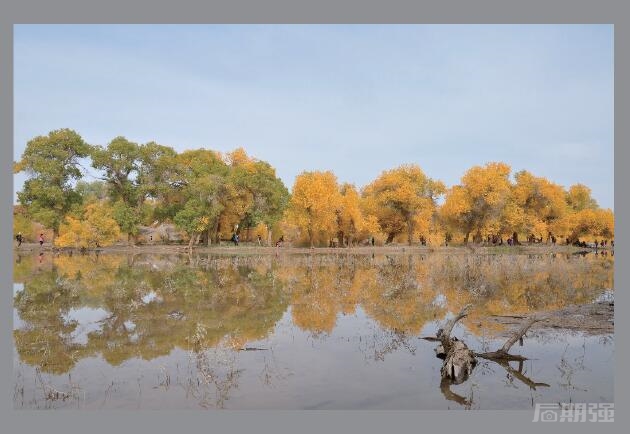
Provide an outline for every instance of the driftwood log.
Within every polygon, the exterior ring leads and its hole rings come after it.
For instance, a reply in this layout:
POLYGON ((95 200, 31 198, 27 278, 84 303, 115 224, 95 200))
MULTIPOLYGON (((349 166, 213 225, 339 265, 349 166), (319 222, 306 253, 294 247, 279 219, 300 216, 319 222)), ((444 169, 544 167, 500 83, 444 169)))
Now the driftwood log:
POLYGON ((472 305, 468 304, 460 312, 446 323, 443 328, 439 329, 435 337, 426 337, 422 339, 441 342, 435 350, 438 357, 444 360, 441 370, 442 381, 441 388, 443 392, 451 384, 459 384, 467 380, 477 363, 477 357, 493 361, 504 368, 515 377, 534 389, 538 386, 549 386, 544 383, 537 383, 525 376, 522 372, 522 362, 528 358, 518 355, 514 355, 509 353, 512 346, 521 339, 534 323, 544 320, 545 316, 533 316, 526 319, 518 330, 513 333, 499 350, 491 352, 477 353, 469 349, 463 341, 451 336, 452 331, 457 322, 466 317, 472 305), (516 370, 509 365, 509 361, 518 361, 520 369, 516 370))
POLYGON ((458 384, 464 381, 468 378, 477 362, 475 355, 467 346, 464 342, 459 340, 455 337, 451 337, 452 330, 458 321, 467 316, 472 305, 468 304, 456 316, 448 321, 444 327, 438 330, 437 334, 440 344, 436 349, 436 354, 439 358, 443 358, 444 362, 441 371, 442 378, 450 380, 451 383, 458 384))
POLYGON ((509 353, 510 349, 517 341, 521 340, 525 334, 533 324, 547 318, 542 316, 533 316, 526 318, 520 328, 513 333, 500 349, 492 352, 477 353, 469 349, 464 342, 451 335, 453 329, 456 323, 467 316, 471 307, 469 303, 460 312, 439 329, 435 336, 422 337, 426 340, 439 342, 436 352, 436 356, 444 360, 441 370, 441 376, 440 389, 446 399, 457 403, 467 408, 472 405, 472 400, 459 395, 451 390, 450 385, 459 384, 467 380, 477 364, 477 357, 489 360, 496 363, 502 367, 514 378, 518 379, 532 389, 539 387, 550 387, 545 383, 539 383, 527 377, 523 372, 523 363, 527 358, 509 353), (513 368, 510 364, 511 361, 518 361, 518 369, 513 368))

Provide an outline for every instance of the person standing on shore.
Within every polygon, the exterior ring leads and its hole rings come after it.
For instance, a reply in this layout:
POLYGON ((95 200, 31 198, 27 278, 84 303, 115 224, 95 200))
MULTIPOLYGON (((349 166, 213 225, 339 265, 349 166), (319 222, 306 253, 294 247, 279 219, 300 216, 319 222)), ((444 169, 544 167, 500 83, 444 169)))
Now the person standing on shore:
POLYGON ((18 242, 18 246, 16 247, 20 247, 22 243, 23 239, 22 233, 21 232, 17 232, 19 233, 16 236, 16 241, 18 242))
POLYGON ((43 247, 44 239, 43 233, 40 233, 39 240, 40 248, 42 248, 43 247))

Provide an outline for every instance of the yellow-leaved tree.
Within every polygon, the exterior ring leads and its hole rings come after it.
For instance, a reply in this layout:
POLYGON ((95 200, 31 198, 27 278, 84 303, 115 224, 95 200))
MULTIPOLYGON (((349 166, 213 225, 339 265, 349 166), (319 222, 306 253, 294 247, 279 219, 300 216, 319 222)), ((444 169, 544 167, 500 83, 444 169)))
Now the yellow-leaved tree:
POLYGON ((575 184, 571 186, 566 194, 566 202, 573 210, 577 212, 581 211, 585 209, 594 209, 598 208, 598 204, 591 196, 591 189, 583 184, 575 184))
POLYGON ((476 240, 480 241, 485 231, 494 231, 498 227, 498 223, 510 199, 511 187, 509 177, 511 169, 509 165, 499 162, 493 162, 482 166, 474 166, 465 173, 461 180, 461 184, 452 187, 448 192, 444 203, 440 210, 440 215, 445 225, 455 231, 463 233, 464 237, 464 243, 468 242, 470 235, 474 234, 476 240))
POLYGON ((567 204, 565 200, 565 191, 561 186, 553 183, 543 177, 537 177, 526 171, 522 171, 515 174, 515 183, 512 189, 512 203, 517 207, 516 211, 511 205, 506 207, 506 213, 503 227, 510 232, 518 232, 538 238, 549 237, 553 234, 554 224, 567 213, 567 204))
POLYGON ((360 196, 356 188, 351 184, 345 183, 340 188, 339 206, 336 211, 337 215, 337 220, 338 238, 341 245, 347 244, 349 246, 357 239, 360 233, 364 230, 365 224, 364 218, 360 208, 360 196))
POLYGON ((553 223, 552 230, 554 233, 561 234, 570 243, 578 241, 584 237, 597 238, 607 240, 614 238, 614 215, 611 209, 600 209, 596 201, 592 198, 590 188, 582 184, 576 184, 571 186, 565 193, 566 207, 566 211, 562 217, 553 223))
POLYGON ((569 236, 569 242, 577 241, 584 237, 589 237, 598 240, 609 240, 614 238, 614 215, 611 209, 594 209, 586 208, 571 214, 567 223, 569 236))
POLYGON ((414 235, 423 234, 431 225, 436 206, 436 198, 445 192, 445 185, 440 181, 431 180, 417 165, 404 165, 397 168, 384 172, 363 190, 364 206, 367 215, 376 216, 382 231, 387 234, 387 243, 391 243, 396 235, 406 232, 409 245, 413 242, 414 235))
POLYGON ((287 218, 289 223, 294 225, 301 229, 305 230, 311 247, 314 247, 315 237, 328 237, 335 232, 337 225, 337 210, 340 205, 340 197, 336 176, 331 171, 314 171, 312 172, 304 172, 297 176, 293 188, 287 211, 287 218))
POLYGON ((83 216, 76 216, 68 215, 60 227, 60 236, 55 239, 55 245, 59 247, 75 247, 79 248, 98 247, 102 247, 110 245, 119 239, 121 234, 119 226, 113 216, 113 211, 111 206, 103 201, 87 204, 82 211, 83 216))

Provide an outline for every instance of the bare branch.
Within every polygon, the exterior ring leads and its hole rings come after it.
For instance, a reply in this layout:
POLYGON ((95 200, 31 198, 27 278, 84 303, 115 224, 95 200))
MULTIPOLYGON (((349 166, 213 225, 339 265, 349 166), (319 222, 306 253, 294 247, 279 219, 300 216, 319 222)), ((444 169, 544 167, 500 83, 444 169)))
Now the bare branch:
POLYGON ((503 346, 499 351, 504 353, 508 353, 510 349, 527 331, 534 323, 546 319, 543 317, 533 316, 528 318, 518 331, 517 331, 507 340, 503 346))
POLYGON ((464 318, 468 315, 469 311, 473 304, 469 304, 464 306, 460 312, 454 317, 447 322, 443 329, 440 329, 437 334, 437 337, 441 339, 441 340, 445 339, 449 339, 453 328, 458 321, 464 318))

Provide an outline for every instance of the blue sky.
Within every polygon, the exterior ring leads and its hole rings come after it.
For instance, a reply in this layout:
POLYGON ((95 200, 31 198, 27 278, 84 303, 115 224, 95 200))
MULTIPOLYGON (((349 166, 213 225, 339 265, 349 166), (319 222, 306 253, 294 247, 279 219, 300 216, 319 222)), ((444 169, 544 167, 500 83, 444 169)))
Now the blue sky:
MULTIPOLYGON (((428 175, 453 186, 470 166, 501 160, 511 165, 514 172, 525 169, 565 186, 580 182, 590 186, 600 206, 613 208, 614 173, 613 116, 613 25, 351 25, 347 26, 327 25, 15 25, 14 32, 14 158, 18 160, 28 140, 56 128, 74 128, 88 143, 104 145, 119 134, 139 143, 154 141, 182 150, 204 147, 225 151, 241 146, 251 155, 270 162, 289 189, 296 175, 305 170, 333 170, 340 180, 362 187, 384 171, 404 163, 418 163, 428 175)), ((21 188, 25 175, 14 176, 14 192, 21 188)))

